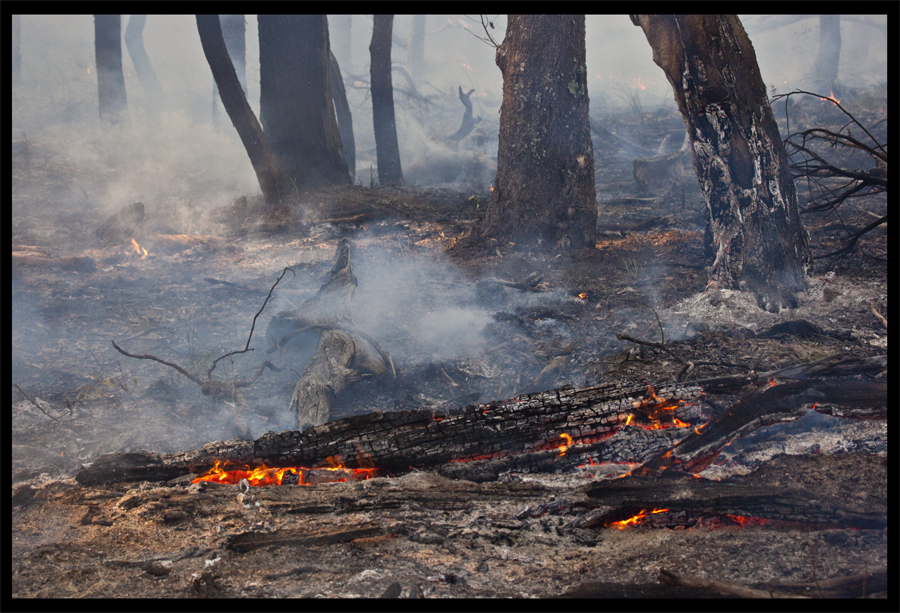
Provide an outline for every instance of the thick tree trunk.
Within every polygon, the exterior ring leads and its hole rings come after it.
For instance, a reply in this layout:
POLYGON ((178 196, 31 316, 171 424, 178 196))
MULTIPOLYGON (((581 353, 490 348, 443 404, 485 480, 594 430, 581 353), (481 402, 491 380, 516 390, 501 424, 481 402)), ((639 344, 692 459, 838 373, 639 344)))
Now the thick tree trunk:
POLYGON ((159 110, 163 103, 163 91, 144 47, 143 38, 143 31, 146 20, 146 15, 131 15, 124 36, 124 40, 135 69, 136 74, 143 88, 148 101, 148 107, 154 110, 159 110))
POLYGON ((583 15, 510 15, 505 39, 497 50, 496 61, 503 75, 503 100, 501 109, 497 177, 481 234, 514 242, 560 249, 592 247, 596 237, 597 209, 588 110, 588 98, 585 56, 585 23, 583 15))
POLYGON ((819 47, 815 67, 816 93, 840 95, 837 84, 838 78, 841 48, 841 36, 840 15, 820 15, 819 22, 819 47))
POLYGON ((330 73, 332 96, 334 102, 339 132, 341 138, 343 155, 351 176, 355 179, 355 139, 353 131, 352 114, 347 98, 340 66, 334 53, 330 53, 330 73))
POLYGON ((268 141, 277 159, 283 178, 283 189, 287 191, 313 189, 327 185, 350 184, 350 176, 342 154, 340 137, 331 92, 329 42, 326 15, 259 15, 258 19, 260 48, 260 117, 268 141))
POLYGON ((427 19, 427 15, 414 15, 412 20, 407 48, 408 62, 413 75, 417 79, 422 79, 426 72, 424 47, 425 45, 425 34, 427 19))
POLYGON ((95 31, 95 51, 98 83, 99 113, 101 120, 113 124, 123 121, 127 106, 127 102, 122 64, 121 41, 121 15, 94 15, 95 31))
POLYGON ((810 259, 806 230, 802 226, 788 160, 762 83, 753 48, 736 15, 636 15, 631 20, 642 28, 653 50, 653 59, 664 71, 673 88, 676 101, 684 117, 692 147, 694 167, 706 199, 709 219, 708 237, 716 257, 709 271, 709 282, 721 288, 754 291, 761 307, 771 310, 796 304, 796 293, 805 289, 805 276, 810 259))
POLYGON ((218 15, 197 15, 196 18, 202 46, 222 98, 222 102, 244 145, 257 176, 266 202, 273 206, 283 202, 281 190, 282 179, 276 159, 266 140, 261 127, 247 101, 227 52, 218 15))
POLYGON ((375 15, 372 39, 370 46, 371 62, 370 66, 373 115, 379 181, 381 185, 403 185, 403 179, 398 144, 394 109, 391 64, 392 27, 393 15, 375 15))

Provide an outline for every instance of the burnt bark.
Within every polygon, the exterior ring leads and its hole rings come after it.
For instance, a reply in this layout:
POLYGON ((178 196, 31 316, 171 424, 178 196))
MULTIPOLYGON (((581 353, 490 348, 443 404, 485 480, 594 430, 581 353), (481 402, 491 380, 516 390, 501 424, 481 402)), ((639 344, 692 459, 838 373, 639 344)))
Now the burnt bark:
POLYGON ((496 62, 503 75, 503 100, 501 108, 497 177, 480 235, 531 245, 540 245, 549 249, 574 249, 593 246, 596 236, 597 209, 588 110, 588 96, 585 57, 585 23, 583 15, 510 15, 505 39, 496 52, 496 62))
POLYGON ((459 99, 463 104, 465 109, 463 119, 459 131, 448 137, 448 141, 457 142, 461 140, 473 130, 477 122, 473 116, 473 109, 470 97, 475 90, 473 89, 464 94, 460 85, 459 90, 459 99))
POLYGON ((146 15, 131 15, 128 22, 124 37, 125 44, 135 69, 136 74, 143 88, 148 101, 148 106, 153 110, 157 110, 163 105, 163 90, 144 47, 143 38, 143 31, 146 21, 146 15))
POLYGON ((99 109, 100 120, 113 124, 118 124, 123 120, 127 107, 127 103, 122 62, 121 43, 121 15, 94 15, 96 64, 97 70, 99 109))
POLYGON ((392 26, 394 15, 374 15, 374 23, 371 43, 369 48, 371 57, 370 70, 374 128, 379 181, 381 185, 403 185, 403 180, 395 118, 391 66, 392 26))
MULTIPOLYGON (((246 74, 246 58, 245 25, 244 15, 219 15, 220 24, 227 51, 245 96, 247 95, 246 74)), ((216 83, 214 81, 212 104, 213 121, 218 125, 218 105, 220 97, 216 83)))
POLYGON ((343 156, 348 168, 351 177, 356 177, 355 166, 356 159, 355 152, 355 139, 353 131, 352 114, 347 99, 341 70, 337 59, 334 53, 330 53, 330 73, 332 96, 334 102, 338 127, 341 139, 343 156))
POLYGON ((245 147, 258 179, 266 202, 273 206, 282 203, 282 175, 274 154, 261 127, 247 101, 226 48, 218 15, 197 15, 196 18, 202 46, 222 98, 223 104, 245 147))
POLYGON ((258 19, 260 48, 260 117, 265 133, 282 173, 282 187, 284 194, 326 186, 350 184, 350 176, 342 153, 340 137, 331 92, 329 42, 326 15, 259 15, 258 19))
POLYGON ((720 288, 748 290, 756 294, 759 305, 769 310, 796 305, 796 294, 805 288, 805 276, 810 259, 807 234, 801 222, 789 164, 756 62, 754 48, 735 15, 633 15, 631 20, 643 30, 653 50, 653 60, 662 68, 673 88, 676 101, 684 117, 692 148, 693 164, 707 204, 707 240, 715 258, 708 272, 710 283, 720 288))

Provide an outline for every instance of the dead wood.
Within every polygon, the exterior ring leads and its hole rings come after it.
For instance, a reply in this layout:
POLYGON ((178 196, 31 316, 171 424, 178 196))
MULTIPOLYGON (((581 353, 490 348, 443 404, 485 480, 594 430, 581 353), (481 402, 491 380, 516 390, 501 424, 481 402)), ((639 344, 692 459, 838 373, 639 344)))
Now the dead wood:
POLYGON ((594 482, 585 488, 586 495, 595 500, 596 510, 571 522, 567 529, 607 526, 635 515, 643 510, 666 509, 666 514, 650 515, 655 525, 692 526, 703 516, 728 516, 816 524, 823 526, 882 529, 887 525, 887 466, 885 458, 859 453, 837 456, 780 456, 750 475, 722 481, 708 480, 678 472, 667 472, 654 476, 633 474, 624 478, 594 482), (868 496, 858 497, 860 479, 866 481, 868 496))
POLYGON ((725 445, 752 432, 758 428, 780 422, 792 421, 803 416, 808 407, 825 414, 861 419, 887 419, 887 380, 863 381, 817 378, 773 385, 745 397, 724 413, 693 432, 676 447, 646 463, 642 469, 646 472, 675 467, 693 473, 700 472, 711 464, 725 445))
POLYGON ((12 276, 18 276, 23 268, 45 271, 56 268, 64 271, 85 272, 95 272, 96 264, 92 258, 84 256, 54 257, 48 253, 35 247, 14 245, 12 253, 12 276))
POLYGON ((464 115, 461 126, 455 133, 446 138, 448 141, 459 142, 472 131, 479 120, 473 119, 473 109, 470 97, 475 90, 473 89, 464 94, 460 85, 459 90, 459 98, 465 108, 464 115))
POLYGON ((767 590, 759 590, 732 583, 697 577, 681 576, 664 569, 660 569, 659 581, 670 585, 714 591, 743 598, 809 598, 805 596, 767 590))
POLYGON ((94 233, 101 245, 108 247, 126 244, 134 235, 135 230, 145 220, 145 209, 143 203, 137 202, 121 208, 119 211, 107 218, 94 233))

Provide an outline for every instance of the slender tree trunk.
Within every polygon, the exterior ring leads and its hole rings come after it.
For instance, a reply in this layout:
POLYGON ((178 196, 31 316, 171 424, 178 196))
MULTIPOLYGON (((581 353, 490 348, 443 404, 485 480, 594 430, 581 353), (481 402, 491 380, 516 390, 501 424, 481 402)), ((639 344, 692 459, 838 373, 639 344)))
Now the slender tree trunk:
POLYGON ((21 80, 21 58, 20 51, 21 15, 12 15, 12 77, 13 85, 18 86, 21 80))
POLYGON ((392 87, 391 60, 392 30, 393 15, 375 15, 372 39, 370 46, 371 62, 370 66, 373 115, 379 181, 381 185, 403 185, 403 180, 397 136, 392 87))
POLYGON ((653 50, 653 59, 664 71, 673 88, 677 104, 683 114, 692 147, 694 168, 706 199, 709 219, 708 234, 716 257, 708 272, 710 283, 720 288, 748 290, 755 293, 760 307, 772 310, 796 304, 796 293, 805 289, 805 275, 810 258, 806 232, 801 222, 788 160, 761 79, 754 50, 737 16, 731 15, 632 15, 632 21, 642 28, 653 50))
POLYGON ((227 52, 218 15, 197 15, 196 19, 202 46, 222 98, 222 102, 244 145, 256 173, 266 202, 273 206, 283 202, 280 192, 281 177, 276 159, 267 142, 262 129, 247 101, 227 52))
POLYGON ((339 132, 331 92, 329 42, 326 15, 259 15, 260 67, 260 119, 282 173, 285 190, 307 190, 331 184, 341 185, 350 183, 350 175, 343 157, 339 132))
POLYGON ((145 49, 143 41, 143 31, 146 20, 146 15, 131 15, 124 36, 124 40, 139 80, 144 90, 150 108, 157 110, 163 105, 163 91, 145 49))
MULTIPOLYGON (((245 96, 247 95, 246 74, 246 57, 245 22, 244 15, 219 15, 220 24, 227 51, 245 96)), ((213 123, 218 126, 219 121, 218 112, 218 105, 220 97, 215 81, 213 85, 212 108, 213 123)))
POLYGON ((355 140, 353 131, 352 114, 347 99, 341 70, 335 55, 330 52, 330 74, 332 94, 334 101, 338 127, 341 138, 343 156, 351 176, 355 178, 355 140))
POLYGON ((427 20, 427 15, 414 15, 412 20, 407 48, 408 60, 413 76, 418 80, 422 79, 425 73, 425 57, 424 53, 426 24, 427 20))
POLYGON ((841 38, 840 15, 820 15, 819 22, 819 44, 815 70, 816 88, 824 94, 832 93, 839 95, 840 93, 836 90, 838 77, 841 48, 841 38), (828 87, 831 91, 825 91, 828 87))
POLYGON ((329 17, 331 41, 331 48, 339 62, 345 69, 350 70, 352 59, 351 45, 352 19, 352 15, 333 15, 329 17))
POLYGON ((127 102, 122 64, 121 41, 121 15, 94 15, 95 29, 95 49, 98 85, 99 112, 101 120, 113 124, 117 124, 123 120, 127 107, 127 102))
POLYGON ((503 75, 503 101, 501 106, 497 178, 480 234, 523 244, 562 249, 592 247, 596 236, 597 209, 588 110, 588 98, 585 56, 585 20, 583 15, 510 15, 505 39, 497 50, 496 61, 503 75))

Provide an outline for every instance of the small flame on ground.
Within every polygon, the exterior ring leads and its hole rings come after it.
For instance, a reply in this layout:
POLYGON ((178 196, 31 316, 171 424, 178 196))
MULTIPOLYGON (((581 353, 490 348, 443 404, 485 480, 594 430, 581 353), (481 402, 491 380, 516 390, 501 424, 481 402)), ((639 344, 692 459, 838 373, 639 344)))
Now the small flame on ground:
POLYGON ((822 97, 821 99, 824 101, 829 100, 836 104, 840 103, 840 100, 836 99, 834 96, 833 89, 828 97, 822 97))
POLYGON ((588 294, 583 292, 578 294, 578 298, 585 300, 588 298, 588 294))
POLYGON ((141 256, 141 259, 145 259, 149 255, 146 249, 142 248, 133 237, 131 243, 134 250, 137 254, 141 256))
MULTIPOLYGON (((646 510, 641 510, 638 514, 628 519, 612 523, 608 527, 614 527, 618 529, 624 529, 632 525, 637 525, 641 523, 648 513, 646 510)), ((654 514, 668 512, 670 509, 658 509, 654 508, 649 514, 654 514)))

